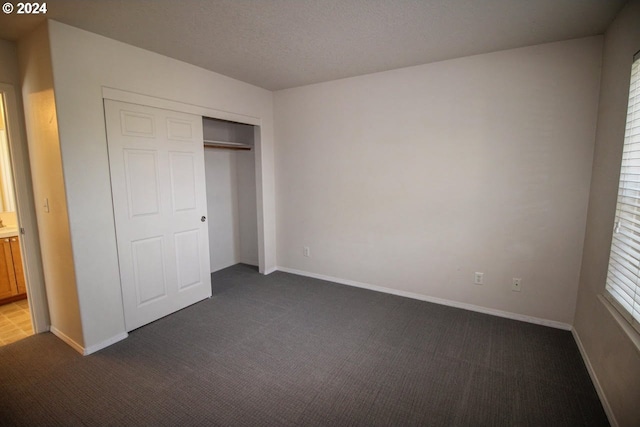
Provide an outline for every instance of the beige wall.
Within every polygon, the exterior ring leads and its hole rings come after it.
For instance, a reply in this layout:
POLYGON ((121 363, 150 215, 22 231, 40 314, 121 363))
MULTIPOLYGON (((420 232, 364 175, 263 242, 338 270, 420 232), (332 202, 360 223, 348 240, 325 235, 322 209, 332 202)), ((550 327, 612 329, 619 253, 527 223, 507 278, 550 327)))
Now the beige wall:
POLYGON ((265 253, 261 253, 266 270, 275 266, 275 235, 273 199, 273 100, 270 92, 194 66, 53 21, 49 21, 49 31, 62 159, 76 278, 86 350, 91 352, 123 336, 124 326, 112 207, 102 94, 102 88, 107 87, 252 117, 259 119, 262 131, 262 140, 255 154, 262 159, 262 167, 259 171, 260 196, 264 196, 265 208, 258 213, 263 229, 265 253))
POLYGON ((604 38, 603 64, 601 87, 588 216, 576 313, 574 326, 576 335, 580 342, 612 413, 620 426, 640 426, 640 351, 622 329, 599 297, 604 291, 612 233, 623 144, 632 57, 640 48, 640 1, 631 1, 621 12, 608 29, 604 38))
POLYGON ((27 132, 34 197, 39 203, 36 211, 52 331, 63 338, 77 349, 81 349, 84 344, 83 334, 73 260, 61 157, 51 63, 50 56, 48 30, 45 23, 19 43, 19 53, 25 116, 27 120, 27 132), (49 200, 49 213, 42 208, 45 199, 49 200))
POLYGON ((475 56, 280 91, 275 96, 276 132, 277 242, 279 266, 448 301, 535 318, 566 328, 573 322, 588 197, 598 95, 602 38, 595 37, 475 56), (523 278, 523 292, 511 292, 513 277, 523 278), (484 286, 473 285, 475 271, 484 273, 484 286), (310 246, 311 257, 303 257, 303 246, 310 246))

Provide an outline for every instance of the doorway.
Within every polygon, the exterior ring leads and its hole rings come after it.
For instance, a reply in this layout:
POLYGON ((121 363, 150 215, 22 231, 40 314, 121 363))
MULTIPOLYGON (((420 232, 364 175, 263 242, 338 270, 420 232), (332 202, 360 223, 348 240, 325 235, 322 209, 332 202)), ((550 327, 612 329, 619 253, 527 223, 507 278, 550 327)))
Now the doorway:
POLYGON ((0 229, 0 277, 2 281, 0 285, 0 345, 4 345, 37 333, 48 331, 50 323, 37 226, 29 160, 22 117, 22 106, 18 102, 14 86, 0 82, 0 218, 2 222, 0 229))
POLYGON ((34 334, 27 295, 25 278, 20 243, 17 209, 15 198, 13 171, 11 163, 5 96, 3 94, 0 98, 0 345, 6 345, 27 337, 34 334))

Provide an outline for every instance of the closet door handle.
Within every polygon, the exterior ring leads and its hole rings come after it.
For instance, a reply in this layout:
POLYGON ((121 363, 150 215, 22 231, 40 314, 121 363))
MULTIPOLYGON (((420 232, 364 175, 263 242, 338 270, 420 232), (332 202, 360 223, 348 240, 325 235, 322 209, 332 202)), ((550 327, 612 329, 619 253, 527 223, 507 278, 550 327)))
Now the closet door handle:
POLYGON ((202 216, 201 218, 201 222, 205 222, 206 220, 206 216, 202 216))

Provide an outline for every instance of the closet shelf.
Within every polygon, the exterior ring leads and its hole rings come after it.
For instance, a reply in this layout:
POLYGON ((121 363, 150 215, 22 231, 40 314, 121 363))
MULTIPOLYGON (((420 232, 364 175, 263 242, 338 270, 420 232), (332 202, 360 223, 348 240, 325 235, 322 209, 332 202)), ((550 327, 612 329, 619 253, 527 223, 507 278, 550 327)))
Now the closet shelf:
POLYGON ((205 147, 216 148, 232 149, 239 150, 251 150, 252 146, 247 144, 234 142, 225 141, 207 140, 205 139, 203 142, 205 147))

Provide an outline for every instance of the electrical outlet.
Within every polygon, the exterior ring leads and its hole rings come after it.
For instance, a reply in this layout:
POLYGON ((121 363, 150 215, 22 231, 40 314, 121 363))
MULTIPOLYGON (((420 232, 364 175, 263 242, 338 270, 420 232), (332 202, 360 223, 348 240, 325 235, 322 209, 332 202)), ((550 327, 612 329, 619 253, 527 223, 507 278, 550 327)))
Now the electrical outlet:
POLYGON ((474 283, 474 284, 478 285, 482 285, 483 283, 483 277, 484 273, 480 272, 475 272, 474 283))
POLYGON ((520 278, 513 278, 512 285, 512 291, 517 292, 521 292, 522 288, 522 279, 520 278))
POLYGON ((303 255, 306 257, 310 257, 310 248, 306 246, 304 247, 303 248, 303 255))

